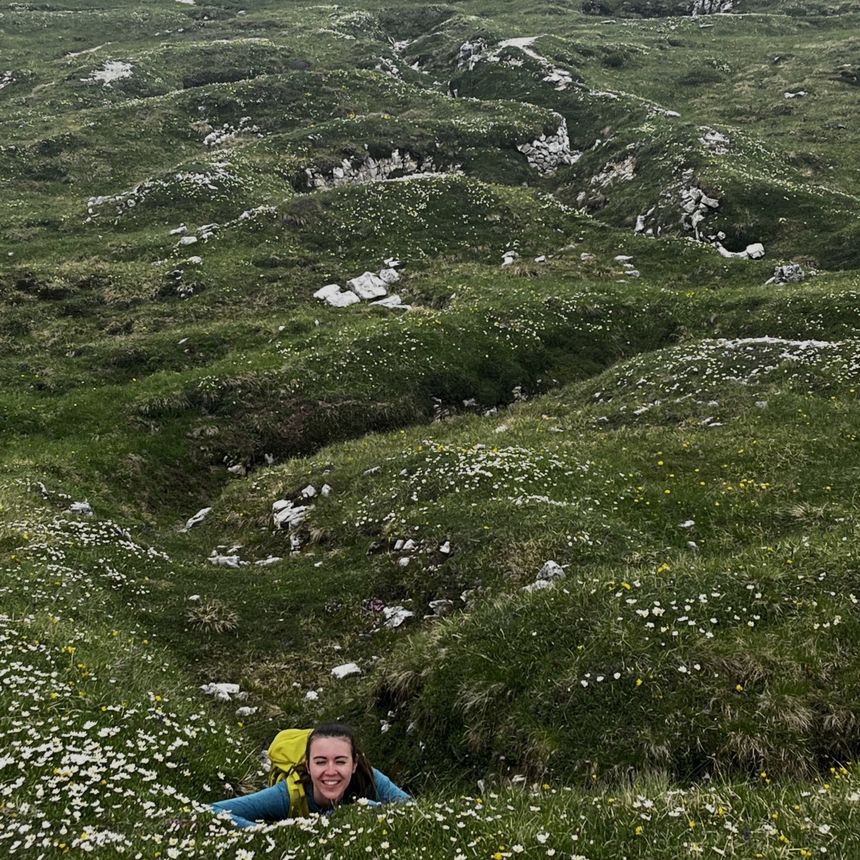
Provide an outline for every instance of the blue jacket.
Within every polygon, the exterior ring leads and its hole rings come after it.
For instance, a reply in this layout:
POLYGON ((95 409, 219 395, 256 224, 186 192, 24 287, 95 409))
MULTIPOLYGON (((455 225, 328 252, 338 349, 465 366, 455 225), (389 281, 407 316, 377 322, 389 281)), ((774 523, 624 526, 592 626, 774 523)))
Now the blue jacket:
MULTIPOLYGON (((229 812, 235 824, 241 828, 249 827, 261 821, 268 823, 279 821, 289 817, 290 809, 290 800, 286 782, 282 781, 273 786, 245 796, 224 800, 212 804, 213 810, 229 812)), ((411 801, 411 797, 377 769, 373 768, 373 777, 378 801, 368 801, 374 805, 381 803, 398 803, 411 801)), ((309 809, 314 813, 329 813, 329 809, 321 808, 316 804, 311 792, 307 797, 309 809)))

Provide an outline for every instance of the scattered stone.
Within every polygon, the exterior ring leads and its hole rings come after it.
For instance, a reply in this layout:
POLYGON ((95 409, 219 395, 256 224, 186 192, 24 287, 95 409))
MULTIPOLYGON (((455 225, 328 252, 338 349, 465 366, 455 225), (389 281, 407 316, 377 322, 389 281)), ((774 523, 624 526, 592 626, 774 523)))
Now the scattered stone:
POLYGON ((764 246, 760 243, 754 243, 747 246, 744 251, 736 252, 732 252, 726 249, 719 240, 715 240, 712 244, 723 258, 746 259, 761 259, 765 254, 764 246))
POLYGON ((548 560, 541 568, 537 575, 537 580, 553 580, 560 579, 565 577, 565 573, 562 567, 554 561, 548 560))
POLYGON ((237 569, 249 563, 242 561, 238 555, 223 555, 214 551, 208 558, 209 563, 218 567, 237 569))
POLYGON ((257 713, 258 709, 257 707, 242 706, 236 710, 236 716, 241 717, 246 717, 251 716, 257 713))
POLYGON ((411 558, 407 556, 399 558, 398 563, 401 568, 404 568, 410 564, 411 558))
POLYGON ((519 258, 519 253, 514 250, 507 250, 503 255, 502 262, 502 266, 505 267, 511 265, 515 260, 519 258))
POLYGON ((109 86, 115 81, 132 77, 133 66, 129 63, 120 61, 106 61, 103 65, 101 69, 94 71, 89 78, 81 79, 84 82, 100 82, 104 85, 109 86))
POLYGON ((545 580, 539 579, 521 589, 529 593, 554 587, 556 581, 552 580, 545 580))
POLYGON ((378 276, 387 286, 400 280, 401 276, 394 268, 384 268, 378 274, 378 276))
POLYGON ((187 520, 185 526, 181 531, 186 532, 195 526, 201 523, 211 511, 213 507, 206 507, 199 510, 197 513, 187 520))
POLYGON ((689 519, 679 524, 679 528, 687 529, 692 528, 695 524, 695 520, 689 519))
POLYGON ((313 498, 317 493, 316 488, 312 485, 308 484, 301 492, 302 497, 307 498, 313 498))
POLYGON ((296 506, 292 501, 282 499, 273 503, 273 519, 274 523, 277 528, 293 528, 300 524, 305 518, 311 506, 296 506))
POLYGON ((310 690, 306 692, 304 697, 306 701, 315 701, 319 700, 319 693, 314 690, 310 690))
POLYGON ((368 271, 359 276, 349 280, 346 284, 347 288, 357 295, 361 299, 367 300, 381 297, 387 295, 388 290, 385 282, 378 275, 368 271))
POLYGON ((699 141, 707 148, 711 150, 716 154, 721 155, 727 154, 730 144, 730 138, 720 132, 710 129, 705 129, 699 141))
POLYGON ((348 291, 341 291, 339 284, 329 284, 314 292, 313 297, 324 301, 330 305, 338 308, 347 307, 360 301, 359 297, 354 292, 348 291))
POLYGON ((452 613, 454 609, 454 602, 448 599, 439 599, 428 602, 429 607, 435 616, 444 617, 452 613))
POLYGON ((378 474, 381 470, 381 466, 374 466, 364 471, 362 475, 368 476, 378 474))
POLYGON ((213 696, 216 701, 229 701, 234 697, 239 698, 240 688, 238 684, 228 683, 212 683, 201 685, 200 689, 205 694, 213 696))
POLYGON ((534 262, 537 263, 545 263, 546 261, 546 257, 545 255, 541 255, 539 256, 534 258, 534 262))
POLYGON ((791 262, 775 268, 773 276, 765 284, 780 283, 797 283, 802 282, 805 278, 805 272, 799 264, 791 262))
POLYGON ((447 555, 451 553, 451 548, 450 541, 446 540, 439 548, 439 552, 447 555))
POLYGON ((784 92, 784 99, 788 100, 805 97, 809 94, 805 91, 800 91, 792 92, 788 91, 784 92))
POLYGON ((245 476, 247 472, 245 465, 240 463, 227 468, 228 473, 234 476, 239 477, 245 476))
POLYGON ((93 511, 87 500, 82 502, 73 502, 66 511, 69 513, 79 514, 83 516, 93 516, 93 511))
POLYGON ((335 678, 339 680, 349 677, 359 675, 362 673, 360 668, 354 661, 337 666, 331 670, 331 675, 335 678))
POLYGON ((169 231, 169 235, 173 236, 174 235, 184 235, 187 231, 188 227, 184 224, 180 225, 180 226, 169 231))
POLYGON ((199 241, 197 236, 192 235, 183 236, 180 240, 178 244, 181 246, 187 246, 195 244, 199 241))
POLYGON ((254 562, 255 566, 270 566, 283 561, 283 557, 270 556, 265 559, 261 559, 254 562))
POLYGON ((371 302, 372 305, 384 307, 390 309, 396 309, 407 310, 411 309, 411 305, 403 304, 398 294, 392 294, 384 298, 371 302))
POLYGON ((326 483, 322 487, 320 491, 321 496, 325 497, 329 496, 332 490, 331 486, 326 483))
POLYGON ((633 256, 620 254, 614 257, 614 261, 622 263, 628 263, 633 260, 633 256))
POLYGON ((605 188, 621 181, 631 181, 634 176, 637 163, 635 157, 631 153, 627 158, 620 162, 607 162, 600 173, 591 178, 590 184, 601 188, 605 188))
POLYGON ((399 627, 408 619, 414 617, 415 613, 398 605, 399 606, 386 607, 382 610, 385 618, 384 626, 390 629, 394 629, 399 627))

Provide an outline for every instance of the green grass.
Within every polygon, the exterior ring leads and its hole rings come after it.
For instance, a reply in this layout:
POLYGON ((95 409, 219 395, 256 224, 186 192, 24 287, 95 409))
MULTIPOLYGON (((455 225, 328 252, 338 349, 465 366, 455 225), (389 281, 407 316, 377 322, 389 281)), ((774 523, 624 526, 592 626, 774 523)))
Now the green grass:
POLYGON ((833 4, 753 3, 733 14, 692 19, 670 2, 393 4, 165 3, 98 0, 86 4, 4 5, 0 17, 0 435, 0 844, 10 856, 189 857, 457 857, 852 857, 858 852, 857 497, 858 285, 853 10, 833 4), (278 729, 332 718, 355 722, 373 761, 420 798, 407 809, 356 809, 249 833, 213 820, 206 803, 265 783, 258 755, 278 729), (304 174, 397 149, 462 173, 309 191, 304 174), (320 286, 380 269, 388 256, 403 261, 396 291, 412 310, 333 309, 312 297, 320 286), (763 241, 763 261, 725 260, 681 227, 680 192, 693 184, 721 201, 702 229, 723 231, 732 250, 763 241), (556 131, 562 116, 580 159, 548 177, 531 170, 516 146, 556 131), (293 531, 274 527, 271 505, 327 484, 293 531), (549 558, 565 566, 566 577, 549 590, 525 591, 549 558), (198 689, 211 682, 238 682, 247 699, 216 703, 198 689), (481 38, 493 59, 458 68, 460 44, 481 38), (131 63, 132 75, 107 84, 87 79, 111 60, 131 63), (778 263, 801 263, 803 283, 765 285, 778 263), (414 612, 400 628, 386 628, 382 606, 414 612), (354 659, 363 675, 338 683, 330 669, 354 659), (651 210, 655 237, 633 235, 637 216, 651 210), (730 139, 723 154, 700 142, 708 128, 730 139), (606 181, 608 168, 631 159, 633 178, 606 181), (552 67, 571 74, 566 89, 543 80, 552 67), (213 565, 213 554, 240 556, 238 569, 213 565), (200 526, 181 528, 201 507, 213 508, 200 526), (527 50, 498 42, 529 35, 527 50), (180 224, 199 242, 179 245, 180 224), (69 510, 86 499, 93 517, 69 510))

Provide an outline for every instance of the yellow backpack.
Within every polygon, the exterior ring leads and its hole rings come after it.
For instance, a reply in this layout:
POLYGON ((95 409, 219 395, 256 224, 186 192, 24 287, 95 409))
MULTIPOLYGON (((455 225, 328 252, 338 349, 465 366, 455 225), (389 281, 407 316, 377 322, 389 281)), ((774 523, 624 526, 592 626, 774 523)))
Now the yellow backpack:
POLYGON ((309 809, 304 787, 296 770, 296 766, 305 761, 308 739, 313 729, 286 729, 277 734, 268 749, 268 755, 271 762, 271 768, 269 776, 269 784, 274 785, 283 780, 286 781, 290 802, 290 817, 301 817, 309 815, 309 809))

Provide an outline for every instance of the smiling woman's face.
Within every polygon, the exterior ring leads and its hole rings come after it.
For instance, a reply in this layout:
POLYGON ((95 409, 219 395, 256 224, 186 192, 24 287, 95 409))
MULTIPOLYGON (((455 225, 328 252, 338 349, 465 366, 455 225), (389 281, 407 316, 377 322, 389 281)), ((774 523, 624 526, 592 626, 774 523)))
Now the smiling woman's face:
POLYGON ((329 806, 340 802, 358 765, 353 755, 351 742, 345 737, 320 737, 313 739, 308 754, 308 772, 312 782, 315 802, 321 806, 329 806))

